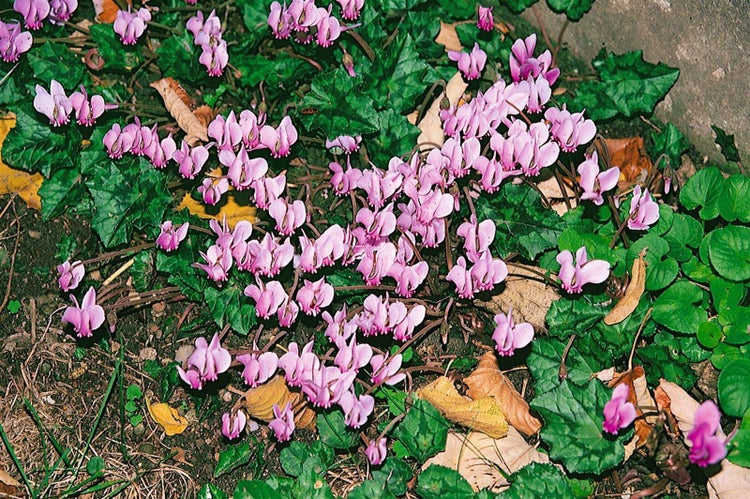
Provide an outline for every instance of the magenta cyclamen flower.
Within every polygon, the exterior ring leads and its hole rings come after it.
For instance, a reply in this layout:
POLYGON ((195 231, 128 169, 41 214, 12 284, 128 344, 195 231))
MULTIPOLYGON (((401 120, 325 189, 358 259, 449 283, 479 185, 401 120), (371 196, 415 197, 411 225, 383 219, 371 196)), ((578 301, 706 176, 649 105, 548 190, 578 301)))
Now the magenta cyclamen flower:
POLYGON ((486 7, 478 6, 478 14, 477 27, 482 30, 490 32, 494 29, 494 22, 492 10, 492 7, 486 7))
POLYGON ((118 123, 115 123, 109 131, 108 130, 103 138, 103 143, 107 149, 109 157, 113 159, 118 159, 122 157, 125 152, 130 152, 134 141, 134 136, 131 132, 126 133, 120 126, 118 123))
POLYGON ((58 126, 69 123, 69 116, 73 109, 72 103, 66 94, 64 89, 60 83, 53 79, 50 83, 50 90, 49 92, 40 85, 36 84, 36 94, 33 103, 35 109, 49 118, 50 122, 53 126, 58 126))
POLYGON ((627 223, 628 228, 632 230, 645 230, 658 221, 659 217, 659 207, 657 203, 653 201, 647 188, 642 190, 640 185, 636 185, 633 191, 633 196, 631 200, 629 216, 627 223))
POLYGON ((96 95, 89 97, 84 86, 80 86, 81 91, 74 92, 70 97, 70 101, 75 112, 76 120, 80 125, 91 126, 95 123, 96 119, 102 115, 106 109, 114 109, 118 106, 114 104, 106 104, 102 96, 96 95))
POLYGON ((376 355, 372 357, 370 364, 373 374, 370 380, 374 386, 383 383, 390 385, 394 385, 404 380, 407 374, 398 372, 401 367, 402 361, 402 355, 398 354, 389 359, 387 355, 376 355))
POLYGON ((172 222, 168 220, 161 224, 161 232, 156 241, 156 245, 165 251, 169 252, 177 249, 179 245, 186 237, 189 227, 189 223, 183 223, 178 227, 174 227, 172 222))
POLYGON ((725 439, 717 434, 720 428, 720 419, 721 415, 718 408, 713 401, 707 400, 699 406, 695 413, 693 429, 688 433, 686 438, 691 444, 690 454, 689 457, 691 462, 703 468, 720 462, 727 454, 725 439))
POLYGON ((127 11, 122 9, 117 11, 117 16, 113 24, 113 29, 120 37, 121 42, 126 45, 134 45, 143 34, 146 27, 146 22, 151 21, 151 14, 149 10, 145 8, 141 8, 135 13, 131 12, 130 6, 127 11))
POLYGON ((612 398, 606 404, 603 411, 604 415, 603 430, 608 433, 615 435, 622 429, 632 424, 637 415, 635 406, 630 402, 628 402, 628 397, 630 390, 627 384, 623 383, 616 386, 612 394, 612 398))
POLYGON ((26 52, 32 47, 33 38, 30 32, 26 31, 21 31, 21 27, 20 23, 13 21, 7 23, 0 21, 0 57, 6 62, 16 62, 19 58, 21 54, 26 52))
POLYGON ((49 16, 51 8, 48 0, 14 0, 13 9, 24 17, 25 26, 29 29, 35 30, 41 28, 45 19, 49 16))
POLYGON ((580 293, 584 285, 588 283, 600 283, 606 280, 609 275, 610 264, 603 260, 588 260, 586 248, 582 247, 576 251, 575 262, 571 252, 567 250, 561 252, 556 258, 557 262, 562 266, 558 274, 558 278, 561 282, 563 289, 570 293, 580 293))
POLYGON ((218 375, 228 370, 231 364, 231 356, 229 352, 220 345, 220 337, 218 333, 213 336, 209 345, 204 337, 198 337, 195 341, 195 349, 188 359, 187 364, 188 369, 184 370, 179 365, 177 368, 180 377, 194 389, 198 390, 202 389, 206 381, 214 381, 218 379, 218 375))
POLYGON ((51 8, 49 17, 51 24, 60 24, 60 25, 69 20, 72 14, 78 7, 78 0, 50 0, 50 4, 51 8))
POLYGON ((325 281, 325 277, 319 280, 314 282, 305 279, 304 284, 297 293, 296 298, 301 310, 308 315, 317 316, 321 308, 325 308, 332 303, 334 296, 334 288, 325 281))
POLYGON ((512 316, 512 307, 507 314, 497 314, 494 318, 496 327, 491 338, 495 341, 495 348, 499 355, 504 356, 509 356, 513 355, 516 349, 523 348, 531 342, 534 336, 534 330, 532 325, 525 322, 515 325, 512 316))
POLYGON ((337 137, 332 140, 326 139, 325 143, 325 147, 330 150, 334 154, 344 154, 348 155, 358 150, 362 139, 361 135, 353 136, 343 135, 337 137))
POLYGON ((364 5, 364 0, 337 0, 341 7, 342 11, 342 18, 351 21, 355 20, 360 16, 360 12, 364 5))
POLYGON ((620 171, 618 167, 613 167, 603 172, 600 172, 597 153, 594 151, 591 156, 587 156, 585 161, 579 165, 577 170, 580 176, 580 185, 583 190, 581 196, 581 200, 590 200, 598 206, 602 205, 604 201, 602 193, 610 190, 616 187, 619 179, 620 171))
POLYGON ((245 414, 242 410, 238 410, 234 414, 226 413, 222 414, 222 434, 226 437, 231 440, 237 439, 246 426, 247 418, 245 414))
POLYGON ((62 291, 66 292, 75 288, 79 285, 85 274, 84 266, 80 260, 75 261, 71 264, 69 260, 57 267, 59 275, 58 283, 62 291))
POLYGON ((587 143, 593 139, 596 134, 596 127, 593 121, 583 117, 583 112, 575 113, 571 114, 564 105, 562 109, 551 107, 546 110, 544 116, 550 123, 550 132, 553 138, 560 144, 560 148, 566 152, 573 152, 577 149, 579 145, 587 143))
MULTIPOLYGON (((243 354, 236 357, 236 360, 242 363, 244 367, 242 374, 244 380, 247 385, 254 387, 264 383, 270 379, 275 373, 277 369, 278 359, 276 354, 272 352, 265 352, 259 355, 255 353, 251 354, 243 354)), ((257 349, 254 344, 254 349, 257 349)))
POLYGON ((372 466, 377 466, 383 463, 387 456, 387 442, 386 438, 381 438, 377 439, 371 439, 365 450, 365 455, 372 466))
POLYGON ((96 304, 96 291, 94 287, 90 287, 86 293, 80 305, 74 295, 70 296, 76 307, 67 307, 62 317, 62 321, 72 324, 78 337, 91 337, 94 330, 98 329, 104 322, 105 316, 103 308, 96 304))
POLYGON ((284 442, 290 440, 291 436, 295 429, 294 414, 291 403, 288 401, 285 407, 282 411, 278 405, 279 404, 273 404, 272 408, 275 419, 269 423, 269 428, 274 431, 276 439, 280 442, 284 442))
POLYGON ((448 51, 448 58, 453 61, 456 61, 458 67, 465 79, 470 80, 478 79, 486 64, 487 56, 486 54, 479 46, 476 42, 470 53, 455 51, 448 51))

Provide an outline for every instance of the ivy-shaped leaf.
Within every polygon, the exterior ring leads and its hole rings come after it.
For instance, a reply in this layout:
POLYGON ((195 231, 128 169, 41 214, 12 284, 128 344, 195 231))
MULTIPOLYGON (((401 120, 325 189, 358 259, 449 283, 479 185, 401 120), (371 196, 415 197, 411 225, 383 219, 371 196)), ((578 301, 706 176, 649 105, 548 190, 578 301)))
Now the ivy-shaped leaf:
POLYGON ((42 217, 45 221, 59 215, 72 206, 77 206, 83 197, 89 195, 84 188, 81 175, 76 168, 58 168, 47 181, 43 182, 38 192, 42 200, 42 217))
POLYGON ((335 449, 348 449, 356 445, 359 440, 356 433, 346 426, 343 414, 340 410, 334 410, 326 413, 319 414, 316 421, 317 430, 323 443, 335 449))
POLYGON ((584 14, 590 10, 594 0, 547 0, 547 3, 551 10, 558 13, 565 13, 569 20, 574 22, 580 20, 584 14))
POLYGON ((455 470, 444 466, 434 464, 431 465, 419 475, 416 491, 422 497, 448 497, 458 499, 474 499, 474 492, 468 481, 455 470))
POLYGON ((728 135, 724 130, 717 126, 711 124, 711 128, 716 135, 715 143, 721 148, 721 152, 728 161, 739 162, 740 160, 739 152, 735 144, 734 135, 728 135))
POLYGON ((632 263, 645 248, 646 252, 644 259, 647 264, 646 271, 646 289, 650 291, 656 291, 664 288, 674 281, 679 271, 679 266, 675 258, 667 256, 670 251, 670 245, 662 238, 649 233, 645 236, 633 243, 628 250, 628 261, 632 266, 632 263))
POLYGON ((723 369, 719 377, 718 384, 718 395, 722 410, 727 416, 740 417, 750 408, 750 359, 744 359, 737 359, 733 361, 723 369))
MULTIPOLYGON (((557 339, 548 337, 538 337, 532 343, 532 348, 526 363, 535 381, 534 388, 536 394, 541 394, 551 390, 560 384, 559 371, 562 359, 562 355, 567 343, 557 339)), ((603 366, 597 363, 595 358, 585 357, 581 355, 574 342, 566 357, 567 379, 574 384, 582 386, 586 384, 593 374, 601 370, 603 366)), ((576 340, 580 342, 583 337, 576 340)))
POLYGON ((232 499, 283 499, 284 496, 278 491, 274 490, 268 483, 258 480, 242 480, 237 483, 232 495, 232 499))
MULTIPOLYGON (((672 169, 678 168, 680 164, 680 158, 682 154, 689 146, 689 142, 683 133, 674 125, 670 122, 663 126, 661 132, 654 133, 652 136, 652 142, 649 150, 651 157, 656 158, 663 154, 666 156, 672 169)), ((663 161, 657 165, 662 169, 667 165, 663 161)))
POLYGON ((48 42, 28 53, 28 61, 34 73, 35 77, 42 81, 41 85, 49 91, 49 83, 53 78, 61 84, 68 94, 76 90, 84 75, 84 67, 79 56, 73 53, 64 43, 48 42))
POLYGON ((445 419, 429 402, 417 399, 402 422, 394 429, 393 436, 400 442, 410 455, 422 463, 438 452, 444 450, 447 439, 447 432, 450 425, 445 419))
POLYGON ((682 279, 677 281, 664 291, 654 302, 652 318, 658 323, 674 331, 689 334, 694 334, 702 322, 707 321, 707 313, 704 307, 695 306, 703 301, 703 292, 694 284, 682 279))
POLYGON ((238 287, 229 285, 219 289, 211 287, 206 287, 204 291, 204 297, 213 318, 220 329, 228 322, 235 331, 244 336, 248 334, 250 330, 257 322, 255 312, 255 308, 244 295, 242 290, 238 287))
POLYGON ((497 496, 502 499, 521 499, 529 497, 551 497, 563 499, 573 499, 577 497, 571 489, 568 479, 556 466, 548 463, 540 463, 532 462, 511 475, 508 479, 511 485, 509 489, 497 496))
POLYGON ((380 124, 380 130, 377 136, 367 142, 368 148, 372 155, 372 159, 375 164, 387 164, 390 159, 395 156, 400 156, 412 149, 420 132, 419 128, 412 124, 403 116, 391 109, 387 109, 378 113, 378 120, 380 124))
POLYGON ((738 220, 745 223, 750 221, 750 205, 747 201, 750 194, 750 178, 744 175, 738 174, 734 174, 723 181, 723 191, 718 202, 719 213, 724 220, 731 222, 738 220))
POLYGON ((565 339, 572 334, 578 334, 591 328, 603 318, 607 314, 608 309, 591 301, 590 297, 586 296, 577 299, 572 299, 562 298, 552 303, 546 315, 546 321, 549 327, 549 335, 561 339, 565 339))
MULTIPOLYGON (((90 32, 93 40, 97 45, 97 50, 104 62, 104 67, 108 69, 127 71, 133 71, 141 65, 144 61, 142 48, 135 46, 126 46, 119 40, 119 36, 113 30, 112 24, 102 23, 97 23, 90 26, 90 32)), ((173 38, 180 38, 176 36, 163 41, 166 43, 174 43, 169 41, 173 38)), ((169 66, 160 64, 161 68, 169 68, 169 66)))
POLYGON ((231 445, 220 452, 218 461, 214 471, 214 478, 218 477, 240 466, 249 462, 253 453, 247 442, 242 442, 235 445, 231 445))

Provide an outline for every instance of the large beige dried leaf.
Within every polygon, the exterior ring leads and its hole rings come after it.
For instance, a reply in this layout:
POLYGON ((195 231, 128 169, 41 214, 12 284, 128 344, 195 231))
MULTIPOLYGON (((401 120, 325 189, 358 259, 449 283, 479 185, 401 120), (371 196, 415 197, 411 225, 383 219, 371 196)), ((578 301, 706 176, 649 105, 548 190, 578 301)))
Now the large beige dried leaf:
POLYGON ((283 409, 287 403, 291 401, 295 416, 295 424, 297 428, 314 428, 316 416, 314 411, 308 406, 301 393, 297 392, 291 392, 282 376, 278 375, 263 385, 251 389, 245 392, 245 410, 250 416, 268 423, 274 419, 272 405, 276 404, 283 409))
POLYGON ((646 272, 647 263, 644 258, 647 249, 644 249, 634 261, 632 267, 630 280, 623 296, 604 318, 603 322, 608 325, 614 325, 621 322, 631 315, 638 305, 641 297, 645 290, 646 272))
MULTIPOLYGON (((708 479, 707 489, 710 498, 725 499, 742 499, 746 498, 750 489, 750 473, 747 469, 734 464, 725 459, 721 461, 721 470, 708 479)), ((659 387, 669 398, 669 405, 681 431, 685 435, 693 428, 695 412, 700 404, 684 390, 676 384, 661 379, 659 387)), ((724 436, 723 432, 719 429, 717 435, 724 436)))
POLYGON ((546 314, 552 303, 558 299, 560 295, 555 288, 540 281, 540 275, 545 271, 537 267, 523 267, 517 266, 512 263, 507 264, 509 274, 505 281, 505 287, 502 292, 493 296, 491 301, 482 302, 478 303, 496 314, 505 313, 512 308, 513 315, 515 322, 528 322, 537 330, 544 330, 546 314))
POLYGON ((489 396, 473 399, 460 395, 449 378, 441 376, 429 384, 421 388, 416 392, 419 397, 428 401, 448 420, 476 431, 484 433, 494 438, 499 438, 507 434, 508 426, 501 407, 495 399, 489 396))
MULTIPOLYGON (((445 92, 436 98, 431 105, 418 125, 421 132, 418 138, 417 142, 420 146, 420 151, 426 151, 436 147, 440 147, 444 143, 445 137, 442 126, 442 121, 439 116, 441 102, 446 97, 451 106, 456 106, 463 95, 468 85, 463 79, 460 72, 456 72, 446 85, 445 92)), ((416 120, 416 114, 413 119, 416 120)))
POLYGON ((549 457, 537 451, 535 447, 528 444, 517 430, 511 427, 506 436, 500 439, 494 439, 483 433, 477 432, 471 432, 467 435, 455 432, 449 432, 447 438, 446 449, 424 463, 423 470, 432 464, 445 466, 458 471, 471 485, 475 491, 486 488, 490 489, 494 493, 498 493, 509 485, 501 472, 508 474, 512 473, 532 462, 549 463, 549 457))
POLYGON ((474 399, 489 396, 493 397, 502 409, 506 419, 513 427, 527 435, 532 435, 539 431, 542 425, 541 421, 531 414, 529 405, 508 379, 499 369, 495 355, 493 351, 488 351, 481 359, 478 366, 464 382, 469 388, 467 394, 474 399))
POLYGON ((199 141, 208 142, 207 128, 193 113, 183 99, 187 95, 183 92, 180 92, 175 89, 175 85, 181 89, 172 78, 163 78, 153 82, 149 85, 158 91, 164 102, 165 107, 172 117, 176 120, 178 125, 186 134, 185 140, 191 146, 195 146, 199 141))
POLYGON ((440 30, 434 42, 444 45, 446 50, 459 51, 463 48, 458 37, 456 30, 457 23, 446 23, 440 20, 440 30))
POLYGON ((552 209, 560 215, 562 215, 569 211, 567 206, 564 201, 565 195, 566 194, 572 209, 577 206, 576 193, 570 185, 564 184, 562 189, 560 184, 554 176, 552 176, 536 184, 541 193, 551 205, 552 209), (563 188, 565 192, 563 194, 563 188))

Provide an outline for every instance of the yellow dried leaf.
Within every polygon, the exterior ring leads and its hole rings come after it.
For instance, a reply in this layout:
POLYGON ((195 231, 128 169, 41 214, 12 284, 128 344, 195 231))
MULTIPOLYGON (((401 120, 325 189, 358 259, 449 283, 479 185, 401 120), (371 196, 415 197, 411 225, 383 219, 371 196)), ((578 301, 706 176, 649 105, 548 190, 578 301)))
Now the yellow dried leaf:
POLYGON ((207 128, 193 113, 183 100, 181 96, 182 94, 175 91, 174 86, 176 83, 172 78, 163 78, 153 82, 149 85, 158 91, 164 102, 166 108, 169 113, 176 120, 178 125, 186 134, 185 140, 191 146, 195 146, 199 141, 208 142, 207 128))
POLYGON ((300 392, 291 392, 282 376, 277 375, 266 383, 245 392, 245 410, 252 417, 267 422, 274 420, 273 405, 276 404, 283 409, 287 403, 291 402, 295 416, 295 427, 300 428, 314 428, 316 416, 300 392))
POLYGON ((185 417, 180 415, 177 410, 162 402, 151 404, 148 397, 145 397, 148 411, 154 421, 163 427, 167 436, 171 436, 181 434, 188 427, 188 421, 185 417))
MULTIPOLYGON (((42 175, 38 173, 33 174, 13 169, 4 164, 0 155, 0 196, 6 194, 16 194, 27 203, 27 207, 32 208, 37 210, 41 210, 41 200, 38 193, 43 181, 42 175)), ((14 128, 16 124, 15 114, 11 113, 0 118, 0 153, 2 149, 2 144, 10 129, 14 128)))
POLYGON ((608 325, 613 325, 621 322, 631 315, 638 305, 641 297, 645 289, 646 271, 647 264, 644 259, 646 249, 643 249, 633 263, 631 273, 631 280, 628 285, 624 295, 603 319, 604 323, 608 325))
POLYGON ((473 400, 471 398, 460 395, 449 378, 441 376, 429 384, 421 388, 416 392, 419 397, 428 401, 434 406, 450 421, 486 434, 494 438, 499 438, 505 436, 509 429, 502 410, 496 401, 491 397, 484 397, 473 400))
POLYGON ((525 434, 532 435, 541 429, 541 421, 532 415, 528 404, 507 378, 499 369, 494 352, 489 350, 480 360, 479 364, 469 377, 463 380, 469 388, 466 394, 475 399, 487 396, 493 397, 502 409, 508 423, 525 434))
POLYGON ((176 208, 177 211, 187 208, 190 213, 204 219, 214 219, 219 221, 223 221, 225 216, 229 227, 233 228, 239 221, 244 220, 254 223, 256 222, 256 208, 243 204, 239 204, 236 199, 236 190, 223 195, 223 200, 220 206, 208 207, 199 201, 192 198, 190 194, 185 194, 181 202, 176 208))

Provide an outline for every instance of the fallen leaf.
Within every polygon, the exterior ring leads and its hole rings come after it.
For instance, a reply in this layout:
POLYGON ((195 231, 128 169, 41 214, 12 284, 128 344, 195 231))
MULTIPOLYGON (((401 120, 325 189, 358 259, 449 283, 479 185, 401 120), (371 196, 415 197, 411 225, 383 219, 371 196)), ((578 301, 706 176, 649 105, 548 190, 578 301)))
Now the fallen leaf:
POLYGON ((185 417, 180 415, 177 410, 162 402, 151 404, 149 398, 145 397, 147 408, 149 413, 154 421, 163 427, 167 436, 171 436, 183 433, 188 425, 188 421, 185 417))
POLYGON ((218 206, 208 207, 199 201, 193 199, 189 193, 186 193, 179 205, 175 209, 178 211, 186 208, 192 214, 204 219, 214 219, 222 222, 226 216, 228 227, 233 228, 240 220, 246 220, 252 223, 256 223, 256 208, 245 204, 239 204, 236 198, 235 191, 231 191, 223 196, 222 203, 218 206))
MULTIPOLYGON (((709 498, 726 499, 742 499, 747 497, 747 492, 750 488, 750 474, 747 469, 732 463, 728 459, 723 459, 720 464, 722 470, 708 478, 707 490, 709 498)), ((677 385, 662 379, 659 388, 669 397, 669 405, 681 431, 685 436, 694 427, 694 416, 699 404, 695 399, 690 396, 687 392, 677 385)), ((720 428, 716 435, 725 436, 720 428)))
POLYGON ((169 452, 173 454, 172 459, 176 462, 191 465, 187 461, 186 456, 186 452, 184 448, 178 447, 172 447, 169 452))
MULTIPOLYGON (((30 174, 26 172, 13 169, 3 163, 0 155, 0 196, 6 194, 16 194, 27 203, 27 207, 32 208, 37 210, 41 210, 41 199, 37 193, 43 181, 42 175, 38 173, 30 174)), ((15 114, 10 113, 0 118, 0 153, 2 149, 2 145, 8 133, 16 124, 15 114)))
POLYGON ((112 23, 115 21, 119 7, 114 0, 93 0, 93 2, 95 13, 95 21, 102 23, 112 23))
POLYGON ((178 125, 186 134, 185 140, 191 146, 196 145, 199 141, 208 142, 207 128, 193 113, 183 99, 184 90, 181 92, 175 89, 175 84, 181 91, 182 89, 176 81, 171 78, 163 78, 153 82, 149 85, 158 91, 164 102, 165 107, 172 117, 176 120, 178 125))
MULTIPOLYGON (((564 201, 565 196, 555 176, 552 176, 536 184, 540 193, 547 199, 550 204, 552 209, 561 216, 570 210, 564 201)), ((568 201, 571 205, 571 209, 576 207, 578 204, 575 191, 567 182, 567 177, 563 179, 563 187, 567 195, 568 201)))
POLYGON ((482 432, 471 432, 466 435, 452 431, 447 434, 446 450, 425 461, 422 470, 433 464, 445 466, 458 471, 470 484, 475 491, 487 488, 497 494, 510 484, 503 476, 512 473, 533 462, 548 463, 550 457, 537 451, 535 447, 528 444, 517 430, 511 427, 505 437, 498 439, 494 439, 482 432))
POLYGON ((196 117, 204 126, 208 127, 208 126, 214 118, 215 114, 212 108, 206 105, 202 105, 195 109, 193 113, 196 117))
POLYGON ((645 375, 645 370, 640 366, 636 366, 631 370, 621 374, 607 384, 611 389, 620 384, 627 384, 629 388, 628 400, 636 407, 635 434, 637 438, 635 448, 643 447, 652 431, 657 415, 653 414, 656 407, 656 403, 649 391, 645 375), (650 415, 645 417, 644 408, 650 415))
POLYGON ((622 191, 636 183, 642 183, 652 171, 652 164, 650 159, 647 154, 643 137, 630 137, 619 139, 604 139, 608 151, 609 161, 612 166, 618 166, 620 169, 620 180, 618 185, 622 191))
POLYGON ((21 483, 19 482, 10 475, 4 471, 5 470, 0 469, 0 483, 1 483, 10 487, 21 487, 21 483))
MULTIPOLYGON (((451 106, 457 106, 468 85, 463 79, 460 72, 456 72, 446 85, 444 92, 434 100, 417 127, 422 130, 416 142, 420 145, 420 151, 426 151, 436 147, 441 147, 444 142, 445 138, 442 126, 442 121, 439 115, 441 108, 441 103, 445 98, 451 106)), ((417 116, 415 111, 413 114, 412 122, 416 121, 417 116)))
POLYGON ((542 268, 527 266, 521 267, 508 262, 508 276, 504 282, 505 286, 502 292, 493 296, 492 301, 477 302, 495 314, 503 313, 512 308, 515 322, 528 322, 537 330, 546 330, 545 321, 546 315, 552 303, 561 297, 556 288, 540 281, 540 276, 545 272, 542 268))
POLYGON ((457 23, 446 23, 440 20, 440 30, 434 42, 444 45, 446 50, 459 51, 463 48, 459 40, 456 30, 457 23))
POLYGON ((604 318, 604 323, 608 325, 614 325, 621 322, 631 315, 638 305, 641 297, 645 290, 646 270, 647 263, 643 260, 647 250, 644 248, 633 262, 631 273, 631 279, 627 287, 623 296, 604 318))
POLYGON ((495 355, 493 351, 489 351, 484 354, 475 370, 463 381, 468 387, 467 395, 474 399, 489 396, 493 397, 501 408, 508 423, 518 430, 528 435, 536 434, 542 426, 542 422, 531 414, 529 405, 508 379, 499 369, 495 355))
POLYGON ((508 428, 502 409, 494 398, 489 396, 473 399, 459 394, 449 377, 441 376, 429 384, 421 388, 416 392, 419 397, 428 401, 448 420, 476 431, 484 433, 494 438, 499 438, 507 434, 508 428))
POLYGON ((311 429, 315 426, 316 413, 309 407, 301 392, 291 392, 282 376, 277 375, 265 384, 250 389, 245 392, 245 410, 253 418, 268 422, 274 419, 272 405, 276 404, 283 409, 287 403, 291 401, 295 416, 295 424, 296 428, 311 429))

